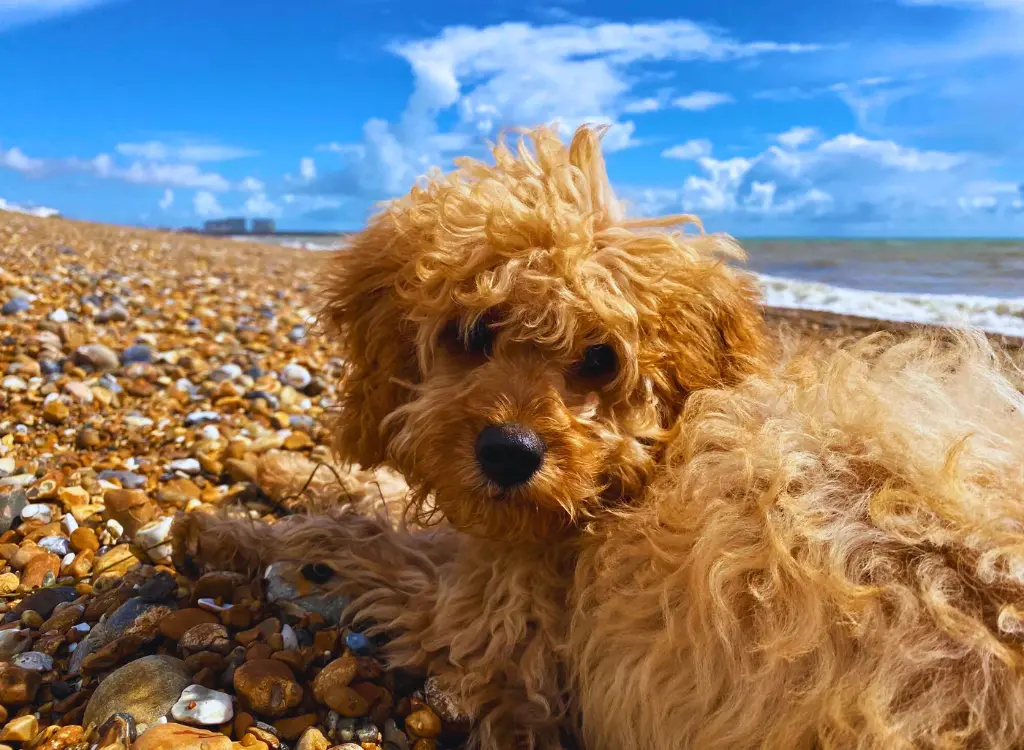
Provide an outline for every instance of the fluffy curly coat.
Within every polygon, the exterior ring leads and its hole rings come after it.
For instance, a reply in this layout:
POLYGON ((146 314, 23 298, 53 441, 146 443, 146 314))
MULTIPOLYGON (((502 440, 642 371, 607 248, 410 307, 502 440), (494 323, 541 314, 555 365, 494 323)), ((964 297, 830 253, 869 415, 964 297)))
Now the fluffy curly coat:
POLYGON ((435 674, 473 720, 473 747, 628 749, 1012 748, 1024 745, 1024 405, 1009 370, 980 335, 919 336, 900 343, 879 335, 842 350, 775 348, 764 331, 755 283, 723 260, 743 255, 729 239, 671 230, 691 217, 633 222, 622 218, 605 174, 597 132, 583 127, 567 148, 546 128, 530 132, 533 148, 496 146, 494 166, 465 159, 451 175, 433 177, 387 207, 337 257, 325 283, 323 320, 348 353, 336 443, 340 457, 365 469, 384 465, 402 473, 410 486, 408 526, 341 507, 325 517, 293 517, 269 526, 192 513, 176 524, 177 548, 215 566, 257 569, 270 561, 325 562, 336 574, 329 587, 355 597, 346 615, 392 637, 386 652, 390 664, 435 674), (473 445, 484 426, 514 422, 529 427, 547 446, 542 465, 527 482, 503 490, 483 473, 473 445))

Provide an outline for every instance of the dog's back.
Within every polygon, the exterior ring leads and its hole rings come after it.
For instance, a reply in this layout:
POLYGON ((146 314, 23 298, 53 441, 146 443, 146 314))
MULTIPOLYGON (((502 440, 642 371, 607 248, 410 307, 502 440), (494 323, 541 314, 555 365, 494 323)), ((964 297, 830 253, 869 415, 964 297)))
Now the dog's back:
POLYGON ((981 336, 963 335, 951 343, 923 337, 899 344, 874 337, 840 353, 798 353, 769 376, 750 380, 738 388, 693 395, 661 472, 637 512, 609 524, 581 562, 571 649, 588 749, 605 748, 1009 748, 1024 745, 1024 427, 1024 398, 981 336))

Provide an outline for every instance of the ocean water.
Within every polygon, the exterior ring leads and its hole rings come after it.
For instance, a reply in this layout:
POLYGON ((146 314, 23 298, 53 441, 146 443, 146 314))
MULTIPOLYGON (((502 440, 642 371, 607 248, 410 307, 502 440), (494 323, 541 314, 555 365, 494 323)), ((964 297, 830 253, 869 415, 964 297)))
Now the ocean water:
POLYGON ((749 239, 740 241, 748 255, 746 267, 759 275, 767 303, 772 306, 826 311, 894 321, 971 326, 998 333, 1024 337, 1024 240, 920 240, 884 239, 856 240, 808 239, 749 239))
MULTIPOLYGON (((833 312, 886 320, 960 326, 967 325, 998 333, 1024 337, 1024 240, 826 239, 740 239, 749 257, 744 267, 758 275, 767 304, 772 306, 833 312)), ((312 250, 339 248, 342 239, 325 237, 289 237, 285 235, 274 238, 280 244, 312 250)))

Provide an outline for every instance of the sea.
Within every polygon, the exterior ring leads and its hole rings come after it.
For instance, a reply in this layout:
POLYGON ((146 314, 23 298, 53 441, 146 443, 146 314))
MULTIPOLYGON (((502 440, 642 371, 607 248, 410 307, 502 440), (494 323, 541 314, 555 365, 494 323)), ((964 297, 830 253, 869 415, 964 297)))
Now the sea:
MULTIPOLYGON (((768 306, 824 311, 892 321, 975 327, 995 333, 1024 337, 1024 239, 1004 240, 978 239, 915 239, 739 238, 748 255, 745 267, 757 274, 768 306)), ((341 238, 280 235, 273 240, 291 247, 322 250, 340 247, 341 238)))

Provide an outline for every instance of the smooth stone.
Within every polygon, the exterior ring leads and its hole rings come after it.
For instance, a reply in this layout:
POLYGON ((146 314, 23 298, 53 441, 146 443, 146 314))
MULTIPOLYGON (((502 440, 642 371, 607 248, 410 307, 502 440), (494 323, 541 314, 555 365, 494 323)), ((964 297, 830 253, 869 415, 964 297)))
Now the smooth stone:
POLYGON ((8 391, 17 393, 26 391, 28 388, 28 383, 22 378, 12 375, 4 377, 0 383, 0 387, 8 391))
POLYGON ((41 548, 45 549, 54 554, 63 557, 71 551, 69 540, 61 536, 48 536, 39 539, 38 544, 41 548))
POLYGON ((226 735, 198 728, 177 723, 168 722, 148 728, 131 746, 129 750, 232 750, 232 741, 226 735))
POLYGON ((78 594, 73 587, 66 587, 62 586, 38 590, 25 597, 13 612, 19 615, 26 611, 33 611, 45 618, 50 617, 58 605, 67 602, 71 602, 78 598, 78 594))
POLYGON ((356 632, 348 632, 345 637, 345 644, 355 654, 361 656, 371 656, 376 650, 375 645, 364 634, 356 632))
POLYGON ((98 371, 105 372, 116 370, 120 364, 118 356, 112 349, 100 344, 85 344, 74 350, 74 358, 77 363, 87 365, 98 371))
POLYGON ((52 512, 48 505, 40 503, 33 503, 25 506, 21 513, 21 518, 25 521, 35 520, 43 524, 47 524, 51 522, 52 518, 52 512))
POLYGON ((187 415, 184 421, 186 427, 196 426, 212 422, 217 422, 221 420, 221 414, 211 411, 196 411, 187 415))
POLYGON ((193 458, 172 460, 168 465, 169 471, 179 471, 191 475, 199 474, 202 470, 201 465, 197 459, 193 458))
POLYGON ((171 717, 176 721, 194 725, 221 725, 233 719, 233 709, 231 696, 202 686, 193 684, 185 688, 178 700, 171 708, 171 717))
POLYGON ((182 660, 164 655, 151 655, 139 658, 120 667, 101 681, 89 701, 82 722, 86 727, 90 724, 100 725, 117 713, 129 713, 138 724, 151 725, 168 712, 191 681, 190 671, 182 660))
POLYGON ((30 651, 15 655, 11 660, 11 664, 17 667, 31 671, 40 672, 47 672, 53 668, 54 661, 52 656, 40 652, 30 651))
POLYGON ((152 561, 158 564, 167 564, 171 559, 172 551, 171 529, 174 517, 168 516, 146 524, 137 530, 133 540, 136 545, 143 549, 152 561))
POLYGON ((281 382, 298 390, 304 389, 310 382, 312 377, 308 370, 304 367, 295 363, 291 363, 282 368, 279 378, 281 382))
POLYGON ((130 471, 122 470, 108 470, 101 470, 97 475, 97 480, 106 481, 117 480, 124 489, 141 489, 145 487, 147 481, 145 476, 130 471))
POLYGON ((15 489, 7 493, 0 494, 0 533, 4 533, 10 529, 15 519, 20 517, 24 509, 28 504, 27 497, 23 489, 15 489))
POLYGON ((163 619, 160 623, 160 632, 169 639, 177 641, 187 632, 195 626, 206 623, 219 625, 220 621, 216 615, 198 608, 185 608, 172 613, 163 619))
POLYGON ((179 586, 172 575, 166 572, 160 572, 140 585, 137 591, 137 596, 145 602, 156 603, 160 603, 172 599, 179 586))
POLYGON ((21 297, 16 297, 4 303, 0 311, 4 315, 14 315, 23 312, 28 311, 32 305, 28 299, 21 297))
POLYGON ((127 320, 129 316, 128 311, 122 306, 118 304, 114 304, 98 313, 95 318, 96 322, 102 324, 110 322, 123 322, 127 320))
POLYGON ((244 701, 247 707, 256 713, 274 717, 284 716, 302 700, 303 691, 289 667, 281 661, 269 659, 254 659, 243 664, 234 672, 233 683, 236 692, 244 701))
POLYGON ((150 347, 143 344, 137 344, 128 347, 121 352, 121 360, 122 364, 145 363, 151 363, 153 359, 153 353, 150 347))
POLYGON ((12 665, 0 664, 0 704, 8 708, 28 704, 33 701, 42 681, 40 673, 28 670, 12 665))

